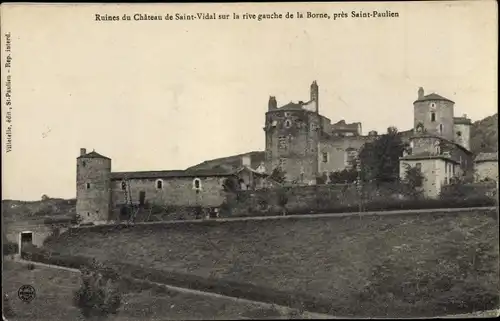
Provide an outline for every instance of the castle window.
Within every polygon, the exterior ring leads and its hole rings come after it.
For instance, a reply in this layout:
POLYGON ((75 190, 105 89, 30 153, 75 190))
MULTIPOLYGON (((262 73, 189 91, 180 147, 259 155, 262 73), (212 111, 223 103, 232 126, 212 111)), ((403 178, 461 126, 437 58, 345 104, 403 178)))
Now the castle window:
POLYGON ((459 130, 457 133, 458 138, 459 137, 463 136, 462 135, 462 134, 459 130))
POLYGON ((287 138, 284 136, 279 136, 278 141, 278 147, 279 149, 283 149, 283 150, 287 149, 288 145, 287 138))
POLYGON ((86 189, 90 189, 90 183, 86 183, 86 189))
POLYGON ((156 182, 156 188, 158 189, 162 189, 163 187, 163 181, 160 179, 159 178, 156 182))
POLYGON ((434 112, 431 112, 431 121, 434 122, 436 121, 436 116, 434 112))
POLYGON ((121 188, 122 190, 126 190, 126 183, 127 182, 123 181, 121 183, 121 188))
POLYGON ((285 168, 286 164, 286 160, 285 158, 281 158, 279 161, 279 167, 283 170, 285 168))
POLYGON ((439 131, 441 135, 443 132, 443 124, 440 124, 439 127, 439 131))
POLYGON ((193 189, 200 190, 201 188, 201 180, 199 178, 195 178, 193 181, 193 189))
POLYGON ((290 128, 291 126, 291 121, 290 120, 286 120, 285 122, 285 126, 286 128, 290 128))
POLYGON ((328 154, 327 152, 323 152, 322 156, 323 160, 323 163, 327 163, 328 161, 328 154))
POLYGON ((349 147, 346 151, 345 156, 345 166, 350 169, 354 167, 356 165, 358 156, 358 151, 354 149, 350 148, 349 147))
POLYGON ((86 161, 83 161, 82 164, 83 167, 86 167, 86 161))

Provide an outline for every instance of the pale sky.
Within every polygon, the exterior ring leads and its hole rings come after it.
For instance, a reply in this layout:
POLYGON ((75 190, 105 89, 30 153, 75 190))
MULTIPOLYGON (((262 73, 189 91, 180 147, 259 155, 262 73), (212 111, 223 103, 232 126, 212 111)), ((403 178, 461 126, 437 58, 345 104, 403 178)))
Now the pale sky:
MULTIPOLYGON (((320 89, 320 112, 335 122, 344 118, 347 122, 361 121, 364 134, 373 129, 383 133, 391 124, 405 131, 413 126, 413 102, 421 85, 427 93, 435 92, 456 102, 455 114, 459 116, 465 113, 474 121, 497 113, 497 9, 494 1, 458 1, 453 3, 441 2, 409 3, 258 4, 82 5, 19 6, 2 8, 2 66, 5 62, 5 32, 12 34, 12 152, 5 153, 5 104, 2 98, 2 199, 38 200, 43 193, 53 197, 71 198, 76 194, 76 159, 82 146, 112 158, 113 171, 184 169, 205 160, 264 149, 264 117, 269 96, 275 95, 280 105, 309 98, 309 86, 315 79, 320 89), (288 11, 347 12, 350 18, 338 20, 276 20, 260 21, 227 20, 169 21, 93 21, 95 13, 121 16, 125 13, 164 14, 205 12, 226 13, 275 13, 288 11), (368 12, 374 10, 399 12, 399 18, 355 19, 350 17, 352 10, 368 12)), ((2 94, 5 89, 5 70, 2 70, 2 94)))

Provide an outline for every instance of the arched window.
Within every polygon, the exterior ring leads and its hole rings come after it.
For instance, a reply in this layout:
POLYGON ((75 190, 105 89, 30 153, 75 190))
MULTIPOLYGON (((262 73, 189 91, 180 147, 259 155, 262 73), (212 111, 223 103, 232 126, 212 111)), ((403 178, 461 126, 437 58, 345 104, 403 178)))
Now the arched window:
POLYGON ((442 135, 443 131, 443 124, 440 124, 439 127, 439 131, 442 135))
POLYGON ((126 190, 126 183, 127 182, 123 181, 121 183, 121 188, 122 190, 126 190))
POLYGON ((290 128, 291 126, 291 121, 290 120, 286 120, 285 122, 285 126, 286 128, 290 128))
POLYGON ((436 116, 435 112, 431 112, 431 121, 434 122, 436 121, 436 116))
POLYGON ((439 155, 441 154, 440 143, 441 142, 437 141, 435 143, 435 152, 438 156, 439 155))
POLYGON ((200 190, 201 188, 201 180, 199 178, 195 178, 193 181, 193 189, 200 190))
POLYGON ((156 182, 156 188, 158 189, 162 189, 163 187, 163 181, 160 179, 159 178, 156 182))
POLYGON ((90 183, 86 183, 86 189, 90 189, 90 183))

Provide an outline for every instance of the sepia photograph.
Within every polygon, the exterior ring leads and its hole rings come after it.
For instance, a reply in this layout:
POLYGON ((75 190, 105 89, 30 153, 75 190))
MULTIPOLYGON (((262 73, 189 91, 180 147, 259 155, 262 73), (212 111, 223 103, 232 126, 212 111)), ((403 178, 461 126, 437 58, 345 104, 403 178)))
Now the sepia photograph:
POLYGON ((500 273, 498 175, 498 6, 497 1, 458 1, 197 3, 161 3, 68 4, 2 3, 0 9, 1 34, 2 170, 2 315, 7 321, 95 321, 289 319, 483 318, 500 316, 500 273))

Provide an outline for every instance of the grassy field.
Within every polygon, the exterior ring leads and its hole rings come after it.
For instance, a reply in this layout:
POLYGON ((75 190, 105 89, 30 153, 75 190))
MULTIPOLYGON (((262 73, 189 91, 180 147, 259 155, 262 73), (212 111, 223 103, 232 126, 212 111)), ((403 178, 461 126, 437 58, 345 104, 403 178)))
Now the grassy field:
POLYGON ((95 231, 83 229, 64 234, 47 246, 62 253, 76 253, 104 260, 110 259, 161 270, 173 270, 201 276, 248 283, 286 291, 307 293, 330 302, 335 313, 340 316, 388 316, 392 317, 433 316, 490 309, 492 305, 498 305, 498 223, 492 212, 478 211, 473 213, 423 214, 404 216, 322 218, 232 222, 203 224, 182 224, 158 226, 137 226, 117 231, 95 231))
MULTIPOLYGON (((29 270, 25 264, 4 260, 3 281, 4 292, 8 294, 10 304, 15 314, 10 320, 50 321, 55 320, 67 321, 83 320, 78 309, 73 306, 71 301, 73 292, 80 284, 79 273, 58 269, 37 266, 34 270, 29 270), (38 293, 36 299, 30 303, 24 303, 17 298, 17 289, 24 284, 32 284, 38 293)), ((227 299, 210 297, 165 290, 160 292, 156 289, 147 290, 133 290, 125 294, 123 303, 118 315, 110 317, 106 320, 113 321, 171 320, 241 319, 246 318, 254 319, 270 317, 281 317, 285 312, 255 304, 237 302, 227 299)))

